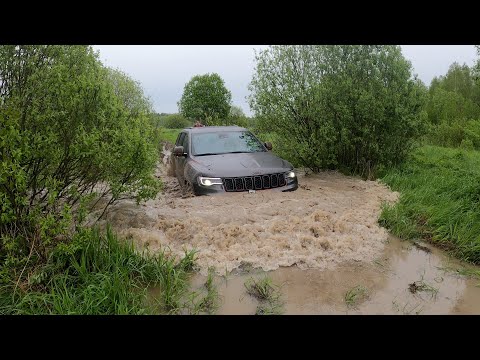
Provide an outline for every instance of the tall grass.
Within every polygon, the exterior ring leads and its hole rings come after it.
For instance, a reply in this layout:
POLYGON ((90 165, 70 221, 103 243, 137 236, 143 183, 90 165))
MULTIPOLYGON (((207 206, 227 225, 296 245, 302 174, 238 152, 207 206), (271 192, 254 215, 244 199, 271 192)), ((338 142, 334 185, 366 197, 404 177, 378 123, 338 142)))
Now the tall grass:
POLYGON ((92 315, 113 314, 143 314, 175 312, 181 305, 179 300, 188 290, 188 274, 193 268, 194 252, 188 253, 179 261, 162 253, 155 255, 137 253, 132 243, 122 241, 108 228, 105 234, 101 234, 97 229, 83 229, 78 232, 71 243, 58 245, 51 255, 46 264, 30 270, 29 274, 20 286, 13 284, 5 284, 0 289, 0 314, 88 314, 92 315), (147 302, 147 286, 156 286, 161 289, 160 297, 154 306, 147 302))
POLYGON ((380 219, 380 223, 388 228, 393 234, 405 239, 416 239, 420 238, 450 250, 455 255, 461 259, 475 263, 480 263, 480 152, 461 149, 455 149, 432 146, 425 146, 416 150, 405 164, 400 168, 390 170, 382 180, 394 190, 401 193, 400 201, 392 206, 384 206, 380 219))

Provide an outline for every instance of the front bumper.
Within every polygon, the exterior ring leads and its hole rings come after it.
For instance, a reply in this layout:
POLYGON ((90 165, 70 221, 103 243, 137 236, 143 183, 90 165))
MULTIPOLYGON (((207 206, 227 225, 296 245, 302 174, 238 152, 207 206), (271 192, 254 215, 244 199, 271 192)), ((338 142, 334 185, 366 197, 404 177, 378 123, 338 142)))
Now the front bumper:
MULTIPOLYGON (((234 191, 226 191, 223 185, 217 185, 205 186, 198 184, 195 180, 193 187, 195 195, 212 195, 224 193, 232 193, 247 192, 250 190, 234 191)), ((254 190, 259 192, 266 191, 279 191, 283 192, 294 191, 298 189, 298 177, 288 178, 286 185, 280 187, 270 188, 271 189, 254 190)))

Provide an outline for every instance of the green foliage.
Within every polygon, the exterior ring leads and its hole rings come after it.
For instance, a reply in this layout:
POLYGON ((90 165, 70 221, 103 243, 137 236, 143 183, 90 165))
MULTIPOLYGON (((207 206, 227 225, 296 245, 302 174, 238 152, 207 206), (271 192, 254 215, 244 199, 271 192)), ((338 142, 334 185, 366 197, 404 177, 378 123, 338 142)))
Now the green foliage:
POLYGON ((450 250, 456 255, 462 259, 476 263, 480 263, 480 153, 476 151, 468 151, 460 149, 451 149, 433 146, 425 146, 416 150, 405 164, 399 168, 390 170, 382 180, 389 185, 392 189, 401 193, 400 201, 392 206, 385 206, 380 218, 380 223, 388 228, 394 234, 402 238, 415 239, 421 238, 450 250))
POLYGON ((457 119, 449 123, 443 122, 436 126, 432 126, 431 130, 426 138, 429 144, 447 147, 463 147, 463 148, 480 150, 480 120, 469 120, 457 119))
POLYGON ((168 129, 181 129, 192 126, 192 122, 184 117, 180 114, 166 114, 168 115, 153 114, 152 117, 154 126, 158 128, 160 127, 168 129))
POLYGON ((458 94, 463 98, 478 103, 480 94, 480 88, 475 85, 473 70, 465 64, 462 66, 455 62, 450 66, 446 75, 435 78, 432 81, 430 88, 431 92, 435 91, 438 87, 446 91, 458 94))
POLYGON ((250 107, 255 111, 259 131, 275 133, 278 152, 296 165, 308 167, 314 171, 325 168, 340 168, 369 177, 373 177, 379 165, 388 166, 401 162, 407 155, 415 139, 422 131, 426 113, 422 112, 427 90, 420 81, 411 78, 411 64, 404 59, 399 46, 273 46, 256 55, 256 69, 251 85, 250 107))
POLYGON ((28 268, 29 275, 21 287, 15 288, 11 283, 0 287, 0 314, 80 314, 97 315, 165 313, 177 306, 176 300, 187 291, 187 277, 192 268, 193 253, 186 253, 184 258, 178 261, 161 253, 154 255, 136 253, 132 244, 119 239, 108 228, 106 234, 101 234, 95 229, 84 229, 77 232, 70 243, 57 245, 50 255, 47 263, 41 266, 28 268), (155 307, 147 301, 147 286, 159 286, 160 296, 155 307))
POLYGON ((229 114, 226 120, 222 125, 228 125, 226 126, 235 125, 247 128, 250 126, 250 122, 247 116, 246 116, 241 108, 237 106, 231 106, 229 114))
POLYGON ((183 94, 178 104, 180 112, 184 117, 194 120, 199 120, 205 125, 220 125, 224 123, 230 111, 231 99, 231 93, 225 86, 223 80, 217 73, 209 74, 195 76, 185 85, 183 94))
POLYGON ((151 106, 139 85, 119 71, 105 68, 90 46, 16 46, 2 45, 0 49, 0 196, 1 203, 0 224, 0 261, 9 266, 10 274, 2 273, 4 278, 21 276, 20 267, 24 267, 27 262, 46 261, 48 250, 64 240, 84 218, 95 198, 102 197, 108 199, 107 206, 121 197, 134 197, 138 201, 154 197, 160 185, 153 175, 158 156, 156 148, 158 134, 150 124, 149 117, 151 106))
POLYGON ((429 100, 426 108, 428 113, 429 122, 433 124, 438 125, 443 123, 450 124, 459 119, 463 119, 480 117, 480 108, 470 99, 466 99, 459 93, 445 90, 439 86, 430 92, 429 100))
POLYGON ((477 51, 478 58, 475 65, 473 66, 472 71, 473 78, 476 83, 477 86, 480 86, 480 45, 476 45, 475 47, 477 51))
POLYGON ((461 66, 455 62, 450 67, 446 75, 438 78, 434 78, 430 86, 428 100, 426 108, 430 125, 430 129, 426 138, 430 144, 451 147, 463 147, 480 149, 478 139, 480 133, 478 126, 480 122, 471 119, 480 119, 480 83, 475 83, 475 68, 470 68, 466 65, 461 66))

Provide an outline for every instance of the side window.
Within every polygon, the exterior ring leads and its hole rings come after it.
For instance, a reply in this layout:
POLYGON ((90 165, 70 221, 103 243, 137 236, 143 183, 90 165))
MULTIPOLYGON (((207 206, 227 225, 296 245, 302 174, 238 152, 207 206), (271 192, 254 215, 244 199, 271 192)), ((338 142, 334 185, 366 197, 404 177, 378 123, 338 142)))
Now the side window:
POLYGON ((183 140, 186 134, 183 132, 178 135, 177 140, 175 144, 177 146, 181 146, 183 144, 183 140))
POLYGON ((182 140, 183 140, 183 143, 182 144, 184 148, 184 152, 188 154, 189 152, 189 139, 188 134, 185 134, 185 135, 182 140))

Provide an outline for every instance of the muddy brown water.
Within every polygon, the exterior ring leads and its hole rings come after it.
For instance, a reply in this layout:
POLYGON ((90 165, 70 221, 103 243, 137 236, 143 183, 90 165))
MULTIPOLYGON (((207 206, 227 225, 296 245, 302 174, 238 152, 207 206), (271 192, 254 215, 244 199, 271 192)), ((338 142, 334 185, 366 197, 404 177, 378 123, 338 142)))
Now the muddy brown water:
POLYGON ((429 246, 422 249, 392 237, 377 223, 382 203, 394 203, 400 195, 379 182, 367 181, 333 172, 310 175, 299 173, 299 190, 287 193, 271 190, 221 195, 183 198, 175 178, 168 176, 165 167, 170 152, 165 149, 156 174, 164 183, 164 191, 156 198, 138 206, 132 201, 124 200, 111 207, 100 224, 110 223, 123 236, 134 241, 139 250, 153 252, 162 251, 181 258, 186 250, 195 249, 199 273, 192 277, 192 289, 203 285, 209 268, 214 267, 221 303, 218 314, 254 314, 258 305, 257 301, 246 294, 244 282, 251 277, 262 277, 266 274, 279 286, 285 314, 480 314, 480 281, 457 275, 443 269, 450 267, 468 266, 450 258, 441 251, 429 246), (365 289, 367 295, 348 307, 344 295, 357 285, 365 289), (246 263, 255 270, 249 273, 239 272, 241 265, 246 263))
MULTIPOLYGON (((253 270, 249 273, 217 277, 215 281, 220 297, 220 307, 217 314, 255 314, 259 302, 247 294, 244 283, 251 277, 258 279, 268 276, 279 288, 284 314, 397 314, 401 315, 414 314, 480 314, 480 280, 456 274, 452 269, 468 267, 475 268, 453 259, 433 247, 426 245, 430 252, 418 249, 408 242, 391 237, 379 257, 370 263, 361 262, 347 263, 338 266, 334 269, 317 270, 313 269, 302 270, 297 267, 284 267, 268 272, 253 270), (365 298, 352 306, 347 305, 345 298, 346 292, 358 286, 365 287, 367 294, 365 298), (429 290, 423 290, 413 293, 408 289, 411 283, 423 284, 429 290)), ((199 288, 205 281, 206 277, 198 274, 192 278, 192 289, 199 288)))

